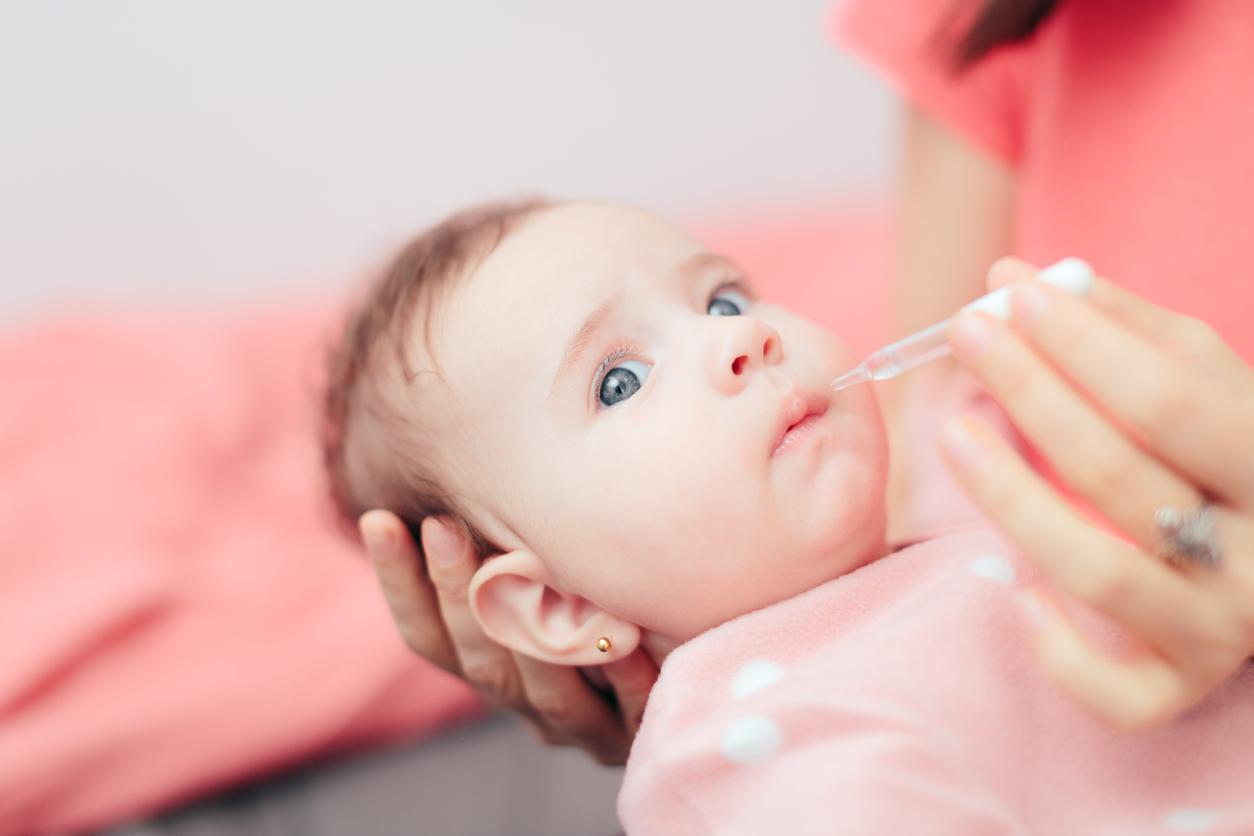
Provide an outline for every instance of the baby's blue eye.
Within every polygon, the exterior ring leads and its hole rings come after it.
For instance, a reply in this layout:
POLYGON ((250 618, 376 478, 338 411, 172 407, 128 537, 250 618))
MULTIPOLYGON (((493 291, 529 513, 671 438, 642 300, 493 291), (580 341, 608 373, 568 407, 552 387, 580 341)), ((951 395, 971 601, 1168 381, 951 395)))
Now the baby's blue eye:
POLYGON ((626 400, 641 388, 649 373, 649 367, 640 361, 629 360, 621 363, 608 371, 602 381, 598 397, 601 404, 608 407, 626 400))
POLYGON ((741 315, 750 307, 750 302, 746 296, 730 287, 723 287, 717 291, 708 304, 707 313, 712 316, 736 316, 741 315))

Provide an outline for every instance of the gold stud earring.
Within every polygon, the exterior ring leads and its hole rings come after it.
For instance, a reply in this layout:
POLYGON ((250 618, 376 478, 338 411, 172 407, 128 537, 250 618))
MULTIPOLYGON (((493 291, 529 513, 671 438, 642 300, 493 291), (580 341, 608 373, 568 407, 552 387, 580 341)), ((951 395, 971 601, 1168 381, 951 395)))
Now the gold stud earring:
POLYGON ((601 637, 596 640, 595 646, 598 650, 603 653, 609 652, 612 646, 610 639, 607 637, 601 637))

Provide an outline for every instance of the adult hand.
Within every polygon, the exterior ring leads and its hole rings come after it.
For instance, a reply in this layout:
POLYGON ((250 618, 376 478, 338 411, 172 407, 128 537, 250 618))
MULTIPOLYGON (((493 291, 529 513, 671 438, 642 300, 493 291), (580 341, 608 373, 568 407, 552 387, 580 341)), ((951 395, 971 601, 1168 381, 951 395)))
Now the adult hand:
POLYGON ((581 746, 604 765, 624 764, 658 668, 641 650, 600 668, 612 693, 603 697, 575 668, 550 665, 513 652, 489 639, 480 629, 471 612, 467 592, 478 563, 472 544, 461 528, 432 517, 423 521, 421 533, 425 565, 407 528, 394 513, 376 509, 362 515, 359 525, 391 614, 406 644, 416 653, 445 670, 469 681, 492 703, 516 711, 526 718, 545 743, 581 746))
POLYGON ((1059 588, 1114 619, 1139 640, 1140 649, 1123 659, 1110 658, 1084 637, 1053 603, 1031 591, 1022 602, 1036 627, 1036 650, 1049 676, 1075 700, 1119 728, 1145 728, 1165 723, 1213 691, 1254 654, 1254 371, 1204 323, 1161 309, 1101 279, 1086 298, 1073 297, 1034 279, 1036 267, 1004 258, 989 271, 990 288, 1014 282, 1010 325, 982 314, 961 314, 950 335, 957 359, 980 379, 1060 477, 1127 537, 1116 538, 1068 504, 997 435, 964 416, 953 420, 942 435, 946 456, 965 488, 989 516, 1059 588), (1156 556, 1161 540, 1153 521, 1160 506, 1191 510, 1205 500, 1213 504, 1217 521, 1214 536, 1223 556, 1218 566, 1168 562, 1156 556))

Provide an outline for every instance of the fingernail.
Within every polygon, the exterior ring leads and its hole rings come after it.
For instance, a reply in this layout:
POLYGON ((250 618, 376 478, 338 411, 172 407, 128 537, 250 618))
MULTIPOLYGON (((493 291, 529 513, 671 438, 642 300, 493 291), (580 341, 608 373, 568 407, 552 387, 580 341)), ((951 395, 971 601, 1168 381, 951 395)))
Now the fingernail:
POLYGON ((1004 284, 1018 279, 1031 278, 1036 270, 1027 262, 1012 256, 1003 256, 991 265, 988 272, 989 283, 1004 284))
POLYGON ((1091 289, 1094 279, 1094 270, 1088 263, 1081 259, 1073 257, 1069 257, 1041 270, 1037 275, 1038 279, 1054 285, 1076 295, 1084 295, 1091 289))
POLYGON ((394 537, 390 528, 363 518, 359 525, 362 536, 371 555, 376 556, 392 551, 394 546, 394 537))
POLYGON ((957 464, 968 469, 977 465, 983 456, 979 442, 975 438, 969 426, 970 419, 964 416, 960 416, 947 424, 942 433, 941 442, 957 464))
POLYGON ((992 327, 985 317, 971 311, 967 311, 959 314, 953 326, 950 338, 956 350, 960 353, 972 358, 976 357, 985 349, 992 338, 992 327))
POLYGON ((1042 288, 1032 283, 1022 283, 1013 289, 1011 310, 1016 322, 1023 324, 1033 324, 1044 316, 1049 304, 1048 296, 1042 288))

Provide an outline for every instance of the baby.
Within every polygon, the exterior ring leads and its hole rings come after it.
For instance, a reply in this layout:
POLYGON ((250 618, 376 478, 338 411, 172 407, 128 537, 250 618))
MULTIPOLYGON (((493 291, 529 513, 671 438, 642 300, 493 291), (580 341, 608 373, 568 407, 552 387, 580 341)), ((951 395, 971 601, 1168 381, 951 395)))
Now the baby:
MULTIPOLYGON (((550 663, 589 667, 643 649, 663 665, 629 761, 618 810, 628 833, 1150 833, 1203 823, 1226 832, 1254 832, 1254 806, 1238 769, 1254 729, 1249 677, 1239 679, 1173 727, 1132 739, 1110 731, 1059 695, 1038 670, 1009 588, 1034 582, 1029 565, 976 518, 956 520, 949 533, 889 554, 885 539, 886 437, 870 386, 834 392, 826 385, 857 359, 827 330, 761 298, 736 264, 650 214, 616 205, 533 202, 486 206, 457 215, 410 243, 352 319, 330 369, 324 443, 333 496, 348 527, 368 508, 398 512, 416 535, 422 518, 435 513, 465 524, 484 558, 471 587, 471 605, 485 632, 500 643, 550 663)), ((1094 636, 1118 642, 1095 618, 1072 613, 1094 636)))

